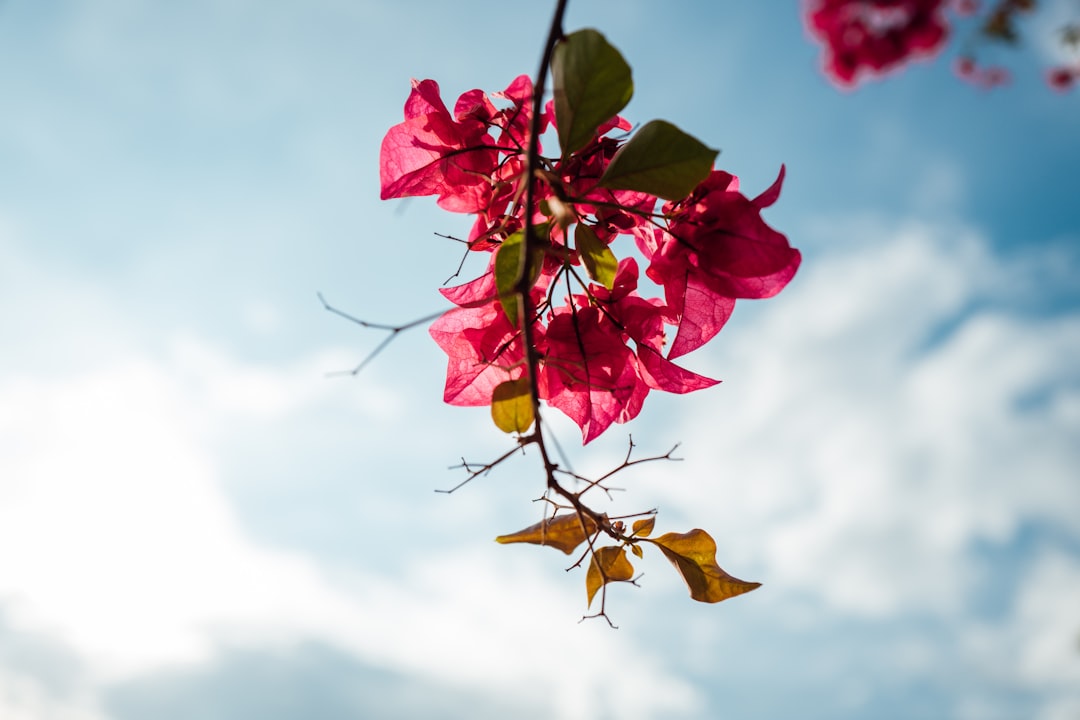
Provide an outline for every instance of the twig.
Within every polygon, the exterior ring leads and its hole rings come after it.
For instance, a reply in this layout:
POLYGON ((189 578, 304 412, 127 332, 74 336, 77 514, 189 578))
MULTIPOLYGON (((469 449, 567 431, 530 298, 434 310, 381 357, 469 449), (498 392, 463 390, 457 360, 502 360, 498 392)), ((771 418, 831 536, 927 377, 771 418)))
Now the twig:
POLYGON ((426 316, 402 325, 392 325, 365 321, 330 305, 325 299, 321 293, 317 293, 318 299, 326 310, 330 312, 365 328, 388 331, 390 335, 383 339, 368 356, 363 359, 353 370, 328 373, 328 376, 350 375, 355 376, 403 331, 434 320, 444 314, 443 310, 426 316))

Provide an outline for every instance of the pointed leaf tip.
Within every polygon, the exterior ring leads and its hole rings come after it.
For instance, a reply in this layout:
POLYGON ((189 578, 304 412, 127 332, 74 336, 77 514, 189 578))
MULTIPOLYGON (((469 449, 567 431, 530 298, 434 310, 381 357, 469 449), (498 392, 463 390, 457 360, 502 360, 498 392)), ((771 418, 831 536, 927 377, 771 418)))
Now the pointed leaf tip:
POLYGON ((551 546, 569 555, 589 536, 595 533, 597 529, 595 522, 587 516, 580 516, 576 513, 564 513, 543 521, 517 532, 496 537, 496 541, 502 544, 517 543, 526 543, 551 546))
POLYGON ((708 533, 700 529, 694 529, 686 533, 668 533, 652 540, 680 573, 687 585, 692 598, 701 602, 715 603, 760 588, 760 583, 744 581, 729 575, 715 562, 716 543, 708 533))

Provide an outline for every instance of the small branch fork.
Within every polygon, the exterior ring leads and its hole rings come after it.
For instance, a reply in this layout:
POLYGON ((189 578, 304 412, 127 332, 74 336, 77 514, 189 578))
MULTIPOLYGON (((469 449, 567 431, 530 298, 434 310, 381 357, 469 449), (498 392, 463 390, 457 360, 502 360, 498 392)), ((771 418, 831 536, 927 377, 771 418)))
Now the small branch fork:
POLYGON ((365 321, 330 305, 321 293, 317 293, 318 298, 325 310, 366 328, 386 331, 390 333, 352 370, 329 373, 330 376, 349 375, 355 376, 362 370, 392 342, 400 332, 431 322, 442 315, 443 311, 430 314, 401 325, 392 325, 365 321))

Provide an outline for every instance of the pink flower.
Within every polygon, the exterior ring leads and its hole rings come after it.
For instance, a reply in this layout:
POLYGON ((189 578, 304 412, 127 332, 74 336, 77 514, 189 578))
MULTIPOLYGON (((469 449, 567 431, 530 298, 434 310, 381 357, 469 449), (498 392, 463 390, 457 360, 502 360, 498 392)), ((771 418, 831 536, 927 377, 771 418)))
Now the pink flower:
POLYGON ((954 71, 959 78, 969 81, 976 75, 977 66, 974 59, 969 56, 963 56, 954 61, 954 71))
POLYGON ((933 55, 943 46, 949 31, 943 12, 947 0, 807 0, 806 17, 809 30, 826 45, 825 72, 842 86, 854 86, 863 75, 880 75, 915 58, 933 55))
POLYGON ((561 410, 582 429, 584 443, 588 443, 615 422, 626 422, 634 418, 640 411, 649 387, 641 378, 633 352, 628 347, 619 328, 595 306, 580 307, 568 306, 556 311, 547 328, 543 371, 547 392, 545 398, 548 404, 561 410))
POLYGON ((519 378, 524 375, 524 350, 520 334, 510 323, 500 303, 495 300, 483 306, 454 309, 444 314, 433 323, 429 330, 430 335, 448 356, 447 378, 444 390, 444 400, 447 404, 462 406, 490 406, 493 389, 503 381, 519 378))
MULTIPOLYGON (((530 330, 539 398, 577 422, 586 444, 613 425, 634 419, 651 389, 684 394, 718 383, 672 362, 712 338, 728 319, 737 298, 766 298, 778 292, 794 275, 801 257, 759 214, 779 197, 784 168, 772 186, 752 201, 740 193, 736 177, 716 170, 686 198, 657 207, 661 200, 644 192, 603 188, 598 183, 626 138, 608 133, 629 131, 630 124, 618 116, 602 124, 586 147, 565 157, 544 159, 534 182, 533 216, 527 219, 523 199, 526 176, 523 159, 531 128, 531 81, 521 75, 501 93, 465 92, 450 115, 433 80, 415 81, 405 107, 405 121, 390 129, 383 141, 380 166, 383 198, 436 194, 443 208, 477 215, 467 242, 472 250, 496 251, 506 243, 530 221, 540 240, 533 257, 539 264, 529 294, 530 330), (649 261, 648 276, 664 287, 665 301, 638 295, 638 266, 634 258, 622 258, 611 278, 612 244, 621 234, 633 237, 649 261), (566 231, 576 223, 591 231, 575 238, 571 244, 566 231), (563 279, 569 288, 563 306, 556 303, 563 279), (665 328, 676 327, 675 340, 668 349, 665 328), (584 262, 597 282, 589 283, 579 269, 584 262)), ((492 251, 486 272, 473 280, 440 292, 457 306, 433 322, 429 333, 448 356, 444 400, 452 405, 487 406, 496 386, 529 373, 523 332, 511 301, 498 297, 505 270, 492 251)), ((542 129, 554 116, 550 102, 539 122, 542 129)))
POLYGON ((621 330, 625 341, 633 341, 641 379, 652 389, 682 394, 716 385, 718 381, 691 372, 674 364, 662 353, 666 342, 664 324, 676 324, 677 320, 669 308, 657 299, 650 300, 640 297, 636 291, 638 275, 637 262, 632 258, 625 258, 620 264, 612 292, 595 285, 589 288, 599 307, 621 330))
POLYGON ((383 141, 380 154, 381 199, 411 196, 437 195, 439 206, 454 212, 473 213, 487 211, 493 198, 499 196, 501 156, 522 154, 531 115, 530 101, 532 89, 528 76, 520 76, 504 92, 493 96, 511 102, 510 108, 499 111, 481 90, 473 90, 460 95, 452 117, 441 99, 438 84, 434 80, 413 81, 412 91, 405 105, 405 120, 389 130, 383 141), (491 129, 499 130, 499 137, 491 137, 491 129))
POLYGON ((1072 68, 1065 66, 1058 66, 1050 69, 1047 74, 1047 80, 1051 88, 1060 92, 1064 92, 1070 89, 1074 83, 1077 77, 1078 71, 1072 68))
POLYGON ((794 275, 801 261, 801 254, 790 246, 785 236, 768 226, 760 216, 761 210, 774 202, 779 195, 784 175, 784 167, 771 187, 752 201, 738 191, 738 178, 722 171, 715 171, 685 200, 663 206, 669 220, 668 229, 638 235, 639 247, 651 261, 646 274, 664 288, 667 303, 676 318, 679 329, 668 356, 674 358, 696 349, 716 335, 727 320, 737 298, 768 298, 779 292, 794 275))

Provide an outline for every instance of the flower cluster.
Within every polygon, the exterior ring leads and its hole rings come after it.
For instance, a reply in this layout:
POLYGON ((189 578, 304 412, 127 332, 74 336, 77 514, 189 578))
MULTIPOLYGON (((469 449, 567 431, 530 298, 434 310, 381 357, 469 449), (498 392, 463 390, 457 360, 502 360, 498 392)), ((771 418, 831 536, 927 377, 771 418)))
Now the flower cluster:
POLYGON ((807 0, 805 14, 808 29, 826 46, 825 72, 841 86, 854 86, 863 75, 881 75, 912 59, 932 56, 942 48, 948 36, 949 27, 944 16, 947 0, 807 0))
MULTIPOLYGON (((476 216, 467 239, 469 250, 489 254, 486 272, 470 282, 441 291, 456 306, 433 323, 429 333, 449 357, 444 398, 450 405, 489 406, 497 386, 529 377, 524 321, 538 361, 535 379, 540 398, 575 420, 587 444, 611 425, 634 419, 651 389, 685 394, 717 383, 672 362, 716 336, 739 298, 767 298, 779 292, 795 274, 801 258, 785 237, 761 220, 761 211, 779 197, 784 170, 770 188, 752 200, 740 193, 737 177, 714 169, 688 196, 672 201, 639 190, 613 189, 601 179, 625 143, 630 124, 616 116, 601 124, 584 147, 557 157, 540 157, 539 170, 530 180, 526 158, 532 114, 532 83, 521 75, 503 91, 489 96, 477 89, 462 94, 451 113, 440 98, 438 85, 432 80, 414 81, 402 122, 390 129, 382 143, 380 165, 382 199, 435 194, 442 208, 476 216), (621 236, 644 256, 646 276, 663 290, 663 299, 639 295, 640 268, 634 256, 616 257, 611 244, 621 236), (525 268, 531 283, 526 303, 518 302, 518 268, 525 268), (524 239, 525 224, 531 224, 541 241, 539 250, 524 239), (532 181, 533 207, 525 208, 526 182, 532 181), (674 328, 674 340, 668 345, 668 328, 674 328)), ((541 130, 557 126, 554 103, 548 103, 538 124, 541 130)))
MULTIPOLYGON (((962 19, 976 16, 983 10, 981 0, 803 0, 805 22, 810 33, 825 45, 824 71, 829 77, 843 87, 852 87, 865 77, 880 76, 912 60, 936 55, 943 47, 951 31, 945 12, 949 10, 962 19)), ((1010 71, 1000 66, 985 66, 976 60, 974 48, 984 42, 1014 44, 1019 40, 1018 22, 1021 16, 1032 13, 1036 6, 1036 0, 997 0, 982 13, 976 36, 969 39, 962 53, 953 63, 954 72, 962 80, 985 90, 1008 84, 1011 79, 1010 71)), ((1050 88, 1067 92, 1080 78, 1080 65, 1068 62, 1050 68, 1045 75, 1050 88)), ((1065 48, 1080 49, 1080 24, 1070 23, 1061 28, 1061 43, 1065 48)))

